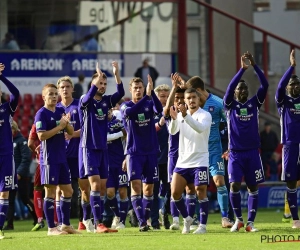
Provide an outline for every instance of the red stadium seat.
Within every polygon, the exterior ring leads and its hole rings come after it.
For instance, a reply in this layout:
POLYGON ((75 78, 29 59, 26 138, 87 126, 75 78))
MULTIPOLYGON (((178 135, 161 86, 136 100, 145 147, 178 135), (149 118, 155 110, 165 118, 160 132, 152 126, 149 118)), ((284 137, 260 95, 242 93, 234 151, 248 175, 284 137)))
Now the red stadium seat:
POLYGON ((34 99, 34 104, 41 104, 42 103, 43 105, 44 102, 41 94, 35 94, 34 99))
POLYGON ((20 131, 22 135, 26 138, 28 138, 29 134, 29 130, 28 126, 24 126, 22 125, 18 128, 20 128, 20 131))
POLYGON ((23 118, 24 116, 28 118, 27 119, 32 115, 31 108, 31 106, 27 104, 24 104, 23 109, 23 118))
POLYGON ((20 122, 20 126, 23 126, 28 128, 31 122, 30 119, 31 121, 31 116, 29 117, 25 117, 24 114, 21 118, 20 122))
POLYGON ((18 120, 20 116, 20 107, 18 106, 15 112, 13 117, 14 117, 15 120, 18 120))
POLYGON ((33 99, 31 94, 27 93, 23 95, 23 103, 24 105, 28 105, 32 106, 33 103, 33 99))

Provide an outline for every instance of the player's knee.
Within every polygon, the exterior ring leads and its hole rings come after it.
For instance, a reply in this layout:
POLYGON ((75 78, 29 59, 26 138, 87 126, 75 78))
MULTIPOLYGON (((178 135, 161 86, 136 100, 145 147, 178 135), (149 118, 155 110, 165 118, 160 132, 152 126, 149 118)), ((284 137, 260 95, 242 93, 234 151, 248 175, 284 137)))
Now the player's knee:
POLYGON ((112 199, 115 195, 115 190, 109 189, 107 189, 107 197, 108 199, 112 199))
POLYGON ((296 189, 298 185, 298 182, 296 181, 287 181, 287 187, 290 189, 296 189))
POLYGON ((171 196, 173 200, 180 200, 182 196, 182 192, 179 192, 179 191, 175 189, 176 190, 171 190, 171 196))
POLYGON ((220 175, 217 175, 213 177, 214 182, 216 186, 217 187, 224 186, 225 184, 224 176, 220 175))
POLYGON ((233 182, 230 184, 230 190, 234 192, 239 192, 241 187, 241 183, 233 182))
POLYGON ((127 198, 128 194, 127 196, 127 188, 120 188, 119 191, 119 196, 121 197, 119 198, 123 200, 127 198))

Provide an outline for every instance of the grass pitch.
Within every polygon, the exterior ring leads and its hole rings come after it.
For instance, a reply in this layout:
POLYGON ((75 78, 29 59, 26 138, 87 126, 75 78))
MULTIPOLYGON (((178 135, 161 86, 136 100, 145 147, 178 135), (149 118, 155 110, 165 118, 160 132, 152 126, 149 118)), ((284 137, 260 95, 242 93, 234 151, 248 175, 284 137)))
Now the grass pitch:
MULTIPOLYGON (((291 229, 291 223, 281 223, 282 213, 274 210, 259 210, 256 220, 255 225, 260 231, 255 233, 246 233, 242 229, 237 233, 230 233, 229 229, 225 229, 221 228, 220 219, 220 214, 209 214, 208 220, 207 233, 203 235, 195 235, 191 234, 182 236, 181 231, 173 231, 162 229, 144 233, 138 232, 138 228, 133 228, 126 224, 127 228, 117 233, 103 234, 93 234, 84 232, 80 235, 48 236, 45 228, 37 232, 31 232, 31 221, 15 221, 15 230, 11 231, 5 231, 6 238, 0 241, 0 250, 14 249, 19 250, 33 250, 37 249, 42 250, 58 250, 94 249, 101 250, 105 249, 116 250, 142 249, 169 250, 176 250, 203 249, 207 250, 244 249, 254 250, 275 249, 287 249, 289 248, 300 249, 300 229, 291 229), (281 240, 289 240, 292 242, 278 242, 281 240)), ((77 220, 71 220, 75 228, 77 225, 77 220)), ((244 218, 248 217, 246 211, 242 211, 244 218)))

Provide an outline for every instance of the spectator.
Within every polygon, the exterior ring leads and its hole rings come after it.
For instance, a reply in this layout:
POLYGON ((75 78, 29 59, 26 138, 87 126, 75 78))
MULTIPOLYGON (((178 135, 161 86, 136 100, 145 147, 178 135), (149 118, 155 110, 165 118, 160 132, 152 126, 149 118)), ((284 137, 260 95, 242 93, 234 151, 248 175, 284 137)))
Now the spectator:
POLYGON ((149 73, 150 77, 151 76, 153 83, 153 88, 155 88, 155 82, 159 75, 159 74, 155 68, 151 66, 149 66, 149 59, 145 59, 143 62, 143 66, 138 68, 134 76, 137 77, 141 78, 143 80, 144 86, 148 81, 147 77, 149 73))
POLYGON ((83 94, 83 86, 82 86, 84 83, 85 76, 82 74, 81 73, 78 77, 78 83, 74 84, 74 91, 72 95, 74 99, 80 99, 80 98, 83 94))
POLYGON ((264 130, 260 132, 261 148, 261 157, 264 170, 265 173, 267 173, 268 168, 270 160, 271 160, 272 156, 275 151, 277 147, 279 142, 278 138, 276 134, 271 128, 271 124, 268 122, 267 121, 264 125, 264 130))
POLYGON ((0 49, 7 50, 20 50, 19 46, 17 42, 14 38, 13 34, 9 33, 6 33, 5 37, 2 42, 0 46, 0 49))
POLYGON ((95 35, 90 34, 86 36, 85 37, 83 43, 81 45, 81 50, 84 51, 99 51, 101 50, 99 45, 98 42, 94 36, 95 35))

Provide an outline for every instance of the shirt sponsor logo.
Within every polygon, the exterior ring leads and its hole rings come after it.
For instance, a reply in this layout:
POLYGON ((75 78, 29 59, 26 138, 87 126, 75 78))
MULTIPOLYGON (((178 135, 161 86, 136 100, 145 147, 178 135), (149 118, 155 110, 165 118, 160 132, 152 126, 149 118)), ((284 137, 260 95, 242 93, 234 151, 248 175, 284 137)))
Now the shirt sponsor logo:
POLYGON ((214 108, 215 109, 213 106, 209 106, 209 109, 208 107, 209 112, 214 112, 214 108))

